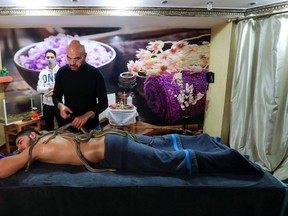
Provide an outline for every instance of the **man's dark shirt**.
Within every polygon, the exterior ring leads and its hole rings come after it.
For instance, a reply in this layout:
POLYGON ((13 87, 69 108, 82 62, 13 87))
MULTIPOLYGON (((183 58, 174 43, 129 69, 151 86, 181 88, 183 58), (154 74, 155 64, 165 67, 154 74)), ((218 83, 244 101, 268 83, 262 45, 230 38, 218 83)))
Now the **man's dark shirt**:
POLYGON ((69 107, 73 112, 71 116, 65 123, 72 122, 75 117, 82 115, 87 112, 92 110, 95 114, 94 118, 88 120, 84 127, 88 130, 95 128, 99 123, 99 114, 105 110, 108 106, 108 102, 107 93, 105 82, 103 76, 99 70, 91 65, 85 62, 81 67, 79 71, 71 71, 68 65, 61 67, 58 71, 55 79, 55 83, 53 99, 53 103, 57 106, 59 102, 62 103, 69 107), (62 98, 64 94, 64 104, 62 98))

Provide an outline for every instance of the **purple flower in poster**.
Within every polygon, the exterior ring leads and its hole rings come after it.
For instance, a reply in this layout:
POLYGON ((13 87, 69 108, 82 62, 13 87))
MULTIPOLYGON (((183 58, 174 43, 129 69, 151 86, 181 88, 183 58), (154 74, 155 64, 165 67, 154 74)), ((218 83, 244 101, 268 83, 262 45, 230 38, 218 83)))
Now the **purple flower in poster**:
POLYGON ((184 85, 181 85, 175 81, 175 77, 173 76, 177 73, 165 73, 158 76, 150 76, 146 79, 144 84, 144 88, 147 104, 151 110, 162 118, 168 123, 173 123, 183 118, 183 116, 195 116, 204 112, 205 108, 206 94, 207 85, 206 75, 207 69, 205 69, 200 73, 194 73, 190 71, 181 71, 181 78, 184 85), (187 97, 182 97, 183 101, 178 97, 183 89, 184 86, 185 92, 181 94, 186 94, 187 97), (185 106, 185 102, 187 102, 185 106))
POLYGON ((86 61, 90 64, 96 67, 99 67, 110 61, 113 57, 113 53, 109 50, 108 50, 98 42, 91 40, 83 39, 76 35, 74 36, 62 34, 58 34, 57 36, 50 36, 44 39, 44 41, 36 44, 28 50, 26 54, 22 53, 17 60, 20 65, 28 69, 40 71, 47 66, 45 59, 45 51, 49 49, 53 49, 57 54, 57 62, 60 67, 67 64, 66 53, 66 49, 71 40, 76 39, 81 41, 85 48, 87 54, 86 61))

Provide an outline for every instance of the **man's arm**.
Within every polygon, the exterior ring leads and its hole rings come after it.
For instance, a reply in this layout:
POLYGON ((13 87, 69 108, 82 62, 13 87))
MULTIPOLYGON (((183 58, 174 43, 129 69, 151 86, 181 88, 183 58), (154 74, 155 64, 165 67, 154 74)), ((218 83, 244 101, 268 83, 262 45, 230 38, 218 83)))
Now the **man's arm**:
POLYGON ((92 118, 95 117, 95 113, 93 111, 89 111, 84 114, 80 116, 75 117, 73 121, 72 120, 72 125, 79 130, 80 130, 83 125, 86 124, 87 121, 92 118))
POLYGON ((27 164, 28 158, 28 148, 21 153, 16 155, 6 157, 2 159, 0 159, 0 179, 6 178, 7 177, 15 173, 21 169, 27 164))
POLYGON ((37 92, 40 93, 44 94, 44 93, 48 92, 48 90, 49 86, 45 86, 45 83, 43 78, 44 70, 46 69, 43 70, 39 73, 37 85, 37 92))
POLYGON ((62 72, 61 68, 60 68, 57 73, 55 77, 54 89, 53 92, 52 99, 55 106, 56 106, 57 108, 59 103, 63 104, 63 100, 62 102, 63 96, 63 90, 61 84, 61 70, 62 72))
POLYGON ((95 109, 91 111, 93 111, 95 115, 98 115, 104 111, 108 106, 108 102, 107 91, 106 87, 105 80, 101 72, 99 71, 97 78, 97 84, 95 90, 96 91, 95 93, 97 96, 98 103, 96 105, 95 109))

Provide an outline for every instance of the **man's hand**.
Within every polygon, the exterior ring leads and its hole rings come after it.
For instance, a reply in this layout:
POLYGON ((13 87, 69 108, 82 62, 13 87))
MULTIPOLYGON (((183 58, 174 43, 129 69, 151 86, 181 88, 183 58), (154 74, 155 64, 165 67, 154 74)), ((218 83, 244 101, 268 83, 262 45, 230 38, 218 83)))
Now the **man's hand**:
POLYGON ((84 114, 81 116, 79 116, 75 117, 73 121, 72 122, 72 126, 79 130, 79 128, 80 130, 82 126, 83 128, 83 126, 89 119, 94 117, 95 115, 93 111, 88 111, 88 112, 84 114))
POLYGON ((54 89, 54 85, 50 85, 48 89, 48 93, 47 91, 44 95, 45 97, 49 97, 53 96, 54 89))
POLYGON ((70 117, 73 112, 71 109, 63 104, 60 103, 57 105, 59 110, 60 110, 60 114, 63 119, 68 119, 70 117))
POLYGON ((50 85, 48 89, 47 97, 48 96, 52 96, 53 94, 54 89, 54 85, 50 85))

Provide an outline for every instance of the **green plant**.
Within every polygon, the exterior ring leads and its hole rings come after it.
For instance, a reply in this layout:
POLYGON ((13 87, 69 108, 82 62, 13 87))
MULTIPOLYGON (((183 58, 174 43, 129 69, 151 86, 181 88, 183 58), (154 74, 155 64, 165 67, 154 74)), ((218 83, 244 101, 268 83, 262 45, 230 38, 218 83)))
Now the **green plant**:
POLYGON ((8 69, 6 67, 2 67, 0 73, 1 71, 1 76, 6 76, 8 72, 8 69))

